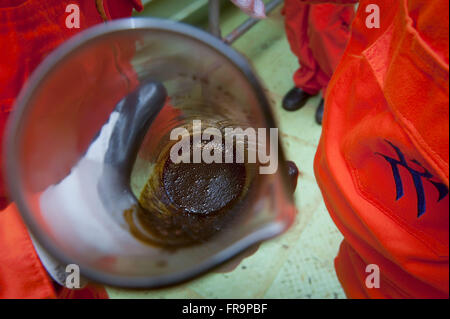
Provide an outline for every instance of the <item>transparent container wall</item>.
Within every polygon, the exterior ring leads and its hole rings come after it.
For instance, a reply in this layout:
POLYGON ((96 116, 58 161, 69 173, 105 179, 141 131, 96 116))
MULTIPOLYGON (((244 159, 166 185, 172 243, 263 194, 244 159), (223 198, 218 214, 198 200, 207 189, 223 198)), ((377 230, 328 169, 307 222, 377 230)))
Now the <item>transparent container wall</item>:
POLYGON ((212 236, 200 244, 172 249, 146 243, 134 236, 122 211, 109 212, 98 199, 98 176, 107 169, 100 151, 93 146, 97 137, 107 131, 106 126, 117 103, 142 82, 150 79, 162 83, 167 90, 168 98, 165 105, 150 127, 140 148, 131 176, 131 187, 137 199, 153 171, 155 163, 168 143, 171 130, 176 127, 189 127, 193 120, 202 120, 202 125, 269 128, 273 122, 259 84, 249 77, 246 62, 229 48, 230 55, 218 51, 225 46, 207 36, 216 46, 209 46, 199 39, 205 35, 186 26, 173 30, 173 23, 167 23, 168 27, 158 27, 121 22, 116 29, 110 27, 84 40, 77 40, 54 55, 27 89, 21 110, 15 117, 16 124, 10 134, 14 148, 9 182, 15 185, 12 189, 13 195, 36 236, 52 254, 66 262, 73 262, 80 265, 82 273, 96 280, 123 286, 153 286, 178 281, 204 270, 236 254, 254 243, 281 233, 292 223, 295 212, 281 163, 277 174, 261 175, 254 172, 245 196, 239 204, 235 217, 212 236), (187 36, 188 31, 196 36, 187 36))

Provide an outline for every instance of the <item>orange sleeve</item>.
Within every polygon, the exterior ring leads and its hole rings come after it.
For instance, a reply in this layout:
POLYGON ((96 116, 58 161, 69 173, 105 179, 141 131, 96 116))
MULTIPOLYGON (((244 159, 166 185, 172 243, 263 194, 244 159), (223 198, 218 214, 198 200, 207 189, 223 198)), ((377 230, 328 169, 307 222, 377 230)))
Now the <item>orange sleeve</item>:
POLYGON ((0 212, 0 299, 11 298, 55 298, 56 296, 52 283, 40 261, 29 236, 26 228, 14 204, 11 204, 4 210, 0 212))
POLYGON ((0 299, 51 299, 55 298, 64 299, 105 299, 109 298, 107 293, 104 287, 90 283, 82 289, 71 289, 63 287, 52 281, 35 250, 27 229, 21 218, 18 210, 15 204, 11 204, 4 210, 0 212, 0 299))

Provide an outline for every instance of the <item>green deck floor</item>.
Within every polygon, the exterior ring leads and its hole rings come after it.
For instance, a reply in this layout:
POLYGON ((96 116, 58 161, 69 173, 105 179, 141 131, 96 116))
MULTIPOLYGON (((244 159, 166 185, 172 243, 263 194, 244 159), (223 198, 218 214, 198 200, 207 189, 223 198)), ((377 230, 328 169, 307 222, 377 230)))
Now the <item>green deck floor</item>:
MULTIPOLYGON (((315 108, 319 102, 318 98, 311 99, 306 107, 293 113, 282 110, 280 105, 283 95, 293 86, 292 74, 298 67, 298 62, 291 52, 284 32, 281 8, 277 8, 268 18, 258 24, 233 45, 238 51, 247 56, 265 85, 278 121, 282 141, 288 159, 295 161, 301 172, 295 198, 299 213, 297 220, 291 229, 281 236, 263 243, 255 253, 245 259, 232 272, 226 272, 227 265, 186 283, 171 288, 148 291, 137 291, 112 288, 107 288, 111 298, 301 298, 346 298, 334 272, 333 260, 337 253, 342 236, 334 225, 325 207, 313 173, 313 161, 316 148, 320 137, 321 129, 314 121, 315 108)), ((234 7, 226 7, 221 16, 221 25, 224 35, 247 18, 234 7)), ((158 9, 160 15, 167 14, 163 7, 158 9)), ((148 6, 144 14, 154 15, 148 6)), ((200 7, 193 5, 191 9, 197 13, 200 7)), ((183 12, 178 18, 184 19, 187 12, 183 12)), ((199 0, 193 2, 207 2, 199 0)))

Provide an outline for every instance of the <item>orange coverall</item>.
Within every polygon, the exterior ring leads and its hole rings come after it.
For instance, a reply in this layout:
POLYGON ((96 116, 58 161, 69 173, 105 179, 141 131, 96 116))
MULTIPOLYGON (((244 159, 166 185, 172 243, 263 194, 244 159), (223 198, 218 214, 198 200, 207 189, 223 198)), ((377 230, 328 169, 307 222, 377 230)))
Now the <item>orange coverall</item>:
MULTIPOLYGON (((55 48, 61 43, 75 34, 91 26, 106 20, 130 16, 133 9, 142 10, 141 0, 105 0, 101 1, 91 0, 1 0, 0 5, 0 64, 0 141, 2 141, 5 125, 17 96, 26 80, 41 61, 55 48), (67 29, 65 22, 67 15, 66 8, 68 4, 78 4, 80 11, 80 28, 67 29)), ((106 291, 102 288, 90 285, 80 290, 71 290, 53 285, 35 250, 25 226, 15 205, 11 204, 7 209, 0 211, 0 298, 108 298, 106 291)), ((97 73, 102 70, 104 76, 122 78, 122 86, 111 91, 111 97, 98 97, 113 107, 137 82, 130 66, 126 64, 128 57, 117 58, 112 49, 102 51, 101 58, 96 61, 80 61, 79 71, 89 76, 90 72, 97 73), (128 71, 126 81, 123 72, 128 71)), ((0 172, 0 210, 8 204, 3 178, 0 172)), ((95 133, 86 131, 84 136, 79 140, 79 146, 82 150, 87 146, 95 133)), ((100 124, 107 120, 108 113, 95 112, 96 116, 92 120, 100 124)), ((43 137, 41 147, 49 147, 43 137)), ((3 160, 4 154, 0 143, 1 156, 0 165, 3 160)), ((44 163, 36 163, 37 170, 44 163)), ((81 119, 85 119, 86 115, 80 114, 81 119)), ((68 162, 67 171, 72 167, 68 162)))
POLYGON ((283 11, 285 18, 285 24, 286 34, 292 51, 297 57, 301 66, 295 73, 293 78, 295 86, 312 95, 318 94, 322 89, 324 94, 329 81, 341 58, 350 37, 350 26, 355 14, 355 9, 353 5, 319 4, 314 5, 308 4, 298 0, 285 0, 285 5, 283 11))
POLYGON ((327 207, 334 221, 345 237, 335 262, 337 274, 349 298, 449 298, 449 198, 448 194, 449 178, 449 2, 418 0, 362 0, 359 6, 348 47, 328 86, 322 134, 315 160, 315 173, 327 207), (380 28, 369 28, 373 12, 373 3, 379 7, 380 28), (377 272, 367 265, 378 265, 380 282, 379 288, 373 286, 374 281, 366 280, 377 272))

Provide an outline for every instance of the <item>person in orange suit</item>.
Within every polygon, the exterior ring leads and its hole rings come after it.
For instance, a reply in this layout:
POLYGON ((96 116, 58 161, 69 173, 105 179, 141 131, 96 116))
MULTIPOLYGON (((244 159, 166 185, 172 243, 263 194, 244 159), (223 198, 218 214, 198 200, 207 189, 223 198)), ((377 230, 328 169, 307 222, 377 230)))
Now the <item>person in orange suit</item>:
MULTIPOLYGON (((397 1, 379 0, 361 0, 359 5, 348 46, 328 85, 322 134, 315 160, 315 174, 331 217, 344 236, 335 264, 337 275, 348 297, 355 298, 449 298, 449 100, 449 1, 401 0, 397 1)), ((300 1, 307 3, 321 3, 325 1, 300 1)))
MULTIPOLYGON (((285 6, 283 12, 285 16, 285 27, 288 40, 292 51, 298 58, 301 67, 294 73, 293 80, 295 85, 285 96, 282 103, 283 108, 288 111, 294 111, 303 107, 311 97, 317 95, 322 91, 322 96, 325 96, 326 88, 331 77, 341 58, 350 37, 350 26, 354 16, 355 10, 353 5, 319 4, 314 5, 297 0, 285 0, 285 6)), ((324 102, 322 98, 316 112, 316 122, 321 125, 322 119, 324 102)))
MULTIPOLYGON (((0 52, 0 135, 1 163, 4 159, 3 148, 3 136, 6 122, 19 92, 29 76, 41 61, 53 50, 62 43, 74 35, 96 24, 105 22, 108 20, 131 16, 132 9, 143 10, 140 0, 49 0, 45 1, 33 0, 3 0, 0 4, 0 47, 4 48, 0 52), (66 19, 71 12, 66 10, 68 4, 75 4, 79 6, 80 21, 79 28, 67 28, 66 19)), ((4 209, 0 214, 0 298, 107 298, 108 296, 104 288, 91 285, 79 290, 71 290, 57 285, 51 278, 42 264, 36 252, 27 230, 14 204, 9 205, 9 200, 6 194, 5 185, 2 174, 0 174, 0 209, 4 209)), ((102 56, 102 60, 97 63, 86 61, 86 66, 94 68, 96 64, 107 63, 115 66, 114 53, 109 56, 102 56)), ((121 95, 126 94, 128 88, 124 86, 121 95)), ((109 68, 111 73, 120 71, 109 68)))

